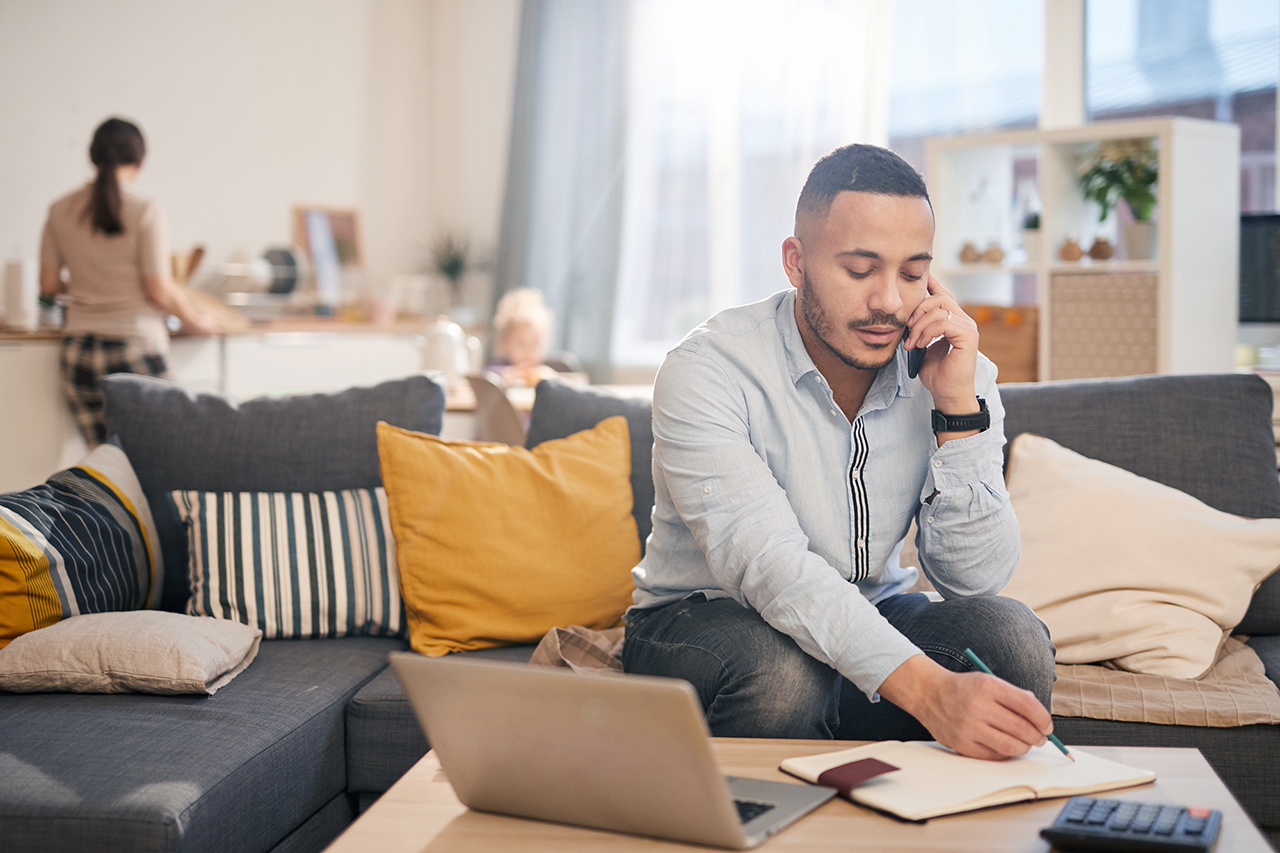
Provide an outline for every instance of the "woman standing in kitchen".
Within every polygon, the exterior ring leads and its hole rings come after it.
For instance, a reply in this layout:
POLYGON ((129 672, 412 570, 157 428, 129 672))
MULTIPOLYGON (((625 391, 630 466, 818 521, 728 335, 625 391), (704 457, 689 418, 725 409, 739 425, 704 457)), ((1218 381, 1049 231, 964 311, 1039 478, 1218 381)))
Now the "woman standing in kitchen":
POLYGON ((197 309, 172 279, 165 219, 158 204, 131 191, 145 158, 145 142, 138 126, 118 118, 109 118, 96 129, 88 152, 97 172, 94 181, 55 201, 50 207, 42 238, 40 277, 41 296, 67 295, 61 362, 62 387, 71 410, 90 449, 106 440, 100 377, 121 372, 164 377, 167 372, 168 332, 166 317, 174 314, 188 333, 211 334, 218 332, 216 320, 197 309))

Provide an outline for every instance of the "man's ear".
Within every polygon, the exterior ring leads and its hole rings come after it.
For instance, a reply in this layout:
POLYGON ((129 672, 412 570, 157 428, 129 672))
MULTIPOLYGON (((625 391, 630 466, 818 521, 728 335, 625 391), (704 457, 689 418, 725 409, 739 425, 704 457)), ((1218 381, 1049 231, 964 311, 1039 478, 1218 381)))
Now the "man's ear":
POLYGON ((782 244, 782 256, 784 270, 792 286, 798 288, 804 283, 803 262, 803 247, 798 237, 790 235, 782 244))

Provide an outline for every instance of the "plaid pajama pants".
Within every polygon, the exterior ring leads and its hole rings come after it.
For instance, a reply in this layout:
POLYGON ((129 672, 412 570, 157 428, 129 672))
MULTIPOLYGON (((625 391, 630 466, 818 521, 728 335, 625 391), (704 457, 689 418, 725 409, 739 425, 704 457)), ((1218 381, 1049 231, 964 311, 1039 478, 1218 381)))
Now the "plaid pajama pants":
POLYGON ((104 376, 115 373, 127 373, 163 377, 167 374, 166 357, 150 341, 140 338, 108 338, 91 335, 65 335, 62 346, 61 367, 63 390, 70 409, 89 447, 93 448, 105 440, 106 434, 103 416, 104 398, 98 381, 104 376))

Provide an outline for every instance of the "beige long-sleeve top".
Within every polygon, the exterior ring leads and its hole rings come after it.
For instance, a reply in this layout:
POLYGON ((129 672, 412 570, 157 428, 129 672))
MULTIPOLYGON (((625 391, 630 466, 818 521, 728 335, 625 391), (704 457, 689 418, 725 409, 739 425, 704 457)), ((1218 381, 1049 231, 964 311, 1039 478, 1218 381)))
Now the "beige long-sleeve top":
POLYGON ((145 276, 164 276, 169 264, 167 229, 163 214, 157 202, 137 195, 121 187, 123 233, 111 236, 95 230, 85 213, 91 197, 92 185, 86 185, 51 204, 42 237, 41 264, 52 269, 68 269, 66 334, 91 334, 119 338, 142 337, 163 351, 167 348, 168 336, 164 313, 147 300, 145 276))

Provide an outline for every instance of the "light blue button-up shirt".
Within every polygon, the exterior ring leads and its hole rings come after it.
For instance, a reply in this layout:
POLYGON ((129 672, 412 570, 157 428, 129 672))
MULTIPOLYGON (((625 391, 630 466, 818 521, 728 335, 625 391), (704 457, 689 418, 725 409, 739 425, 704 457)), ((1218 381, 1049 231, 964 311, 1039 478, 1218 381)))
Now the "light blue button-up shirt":
POLYGON ((919 380, 907 378, 904 352, 879 371, 852 425, 843 414, 804 346, 795 319, 795 291, 789 288, 755 304, 724 310, 690 333, 666 358, 655 381, 653 407, 655 506, 645 557, 633 571, 635 608, 659 607, 700 591, 709 598, 729 597, 758 612, 770 625, 794 638, 805 652, 833 667, 870 696, 897 667, 920 650, 879 615, 874 603, 912 587, 918 570, 899 565, 900 547, 913 517, 918 521, 920 562, 927 576, 945 598, 997 593, 1006 583, 1020 556, 1019 531, 1002 478, 1003 417, 994 364, 979 355, 974 391, 988 402, 991 429, 938 446, 931 425, 932 396, 919 380))

